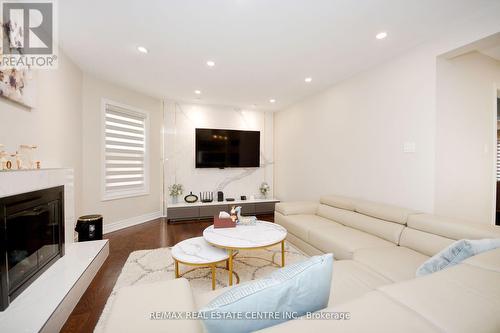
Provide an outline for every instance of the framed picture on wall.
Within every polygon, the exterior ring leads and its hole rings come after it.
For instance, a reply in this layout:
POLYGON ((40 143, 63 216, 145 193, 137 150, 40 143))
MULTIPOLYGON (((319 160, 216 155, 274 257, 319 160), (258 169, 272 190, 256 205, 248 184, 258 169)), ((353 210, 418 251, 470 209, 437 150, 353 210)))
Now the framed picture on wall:
POLYGON ((31 108, 35 107, 35 90, 32 70, 20 68, 21 69, 12 68, 7 69, 0 69, 0 96, 31 109, 31 108))
MULTIPOLYGON (((22 105, 30 109, 35 107, 35 89, 33 77, 33 70, 28 67, 0 67, 0 97, 7 99, 11 101, 22 105)), ((9 24, 3 24, 0 21, 0 56, 2 56, 4 52, 3 47, 5 44, 4 38, 8 39, 8 45, 20 45, 23 36, 21 27, 16 26, 9 22, 9 24)), ((15 47, 11 47, 10 50, 21 54, 21 50, 15 47)))

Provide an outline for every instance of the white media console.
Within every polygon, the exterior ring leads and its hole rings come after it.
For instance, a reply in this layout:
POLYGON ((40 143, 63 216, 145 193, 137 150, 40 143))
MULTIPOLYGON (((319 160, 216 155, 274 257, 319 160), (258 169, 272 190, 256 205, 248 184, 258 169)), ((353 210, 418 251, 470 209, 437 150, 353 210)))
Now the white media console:
POLYGON ((253 200, 217 201, 206 203, 199 202, 191 203, 182 202, 168 205, 167 212, 167 218, 169 222, 173 222, 185 220, 204 219, 212 218, 221 211, 229 212, 232 206, 242 206, 242 214, 247 215, 252 215, 269 214, 274 212, 275 204, 279 202, 279 200, 273 199, 255 199, 253 200))

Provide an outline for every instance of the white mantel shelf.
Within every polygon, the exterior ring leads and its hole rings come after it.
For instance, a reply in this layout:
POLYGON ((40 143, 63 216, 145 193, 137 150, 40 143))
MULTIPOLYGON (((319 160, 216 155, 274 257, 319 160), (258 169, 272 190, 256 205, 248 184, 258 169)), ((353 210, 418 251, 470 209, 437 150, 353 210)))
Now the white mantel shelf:
POLYGON ((169 203, 167 208, 171 208, 194 207, 211 206, 224 205, 240 205, 256 203, 277 203, 280 201, 277 199, 256 199, 252 200, 245 200, 225 201, 227 200, 221 201, 216 201, 205 203, 198 201, 194 203, 181 202, 175 203, 169 203))

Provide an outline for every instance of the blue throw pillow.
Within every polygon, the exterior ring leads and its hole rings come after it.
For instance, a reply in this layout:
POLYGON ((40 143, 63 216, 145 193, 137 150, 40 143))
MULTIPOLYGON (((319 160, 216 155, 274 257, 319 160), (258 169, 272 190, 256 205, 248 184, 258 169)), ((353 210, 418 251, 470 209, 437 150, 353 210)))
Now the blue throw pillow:
POLYGON ((426 261, 417 269, 416 276, 422 276, 427 275, 458 264, 468 258, 483 252, 498 248, 500 248, 500 239, 467 240, 463 239, 455 242, 426 261))
POLYGON ((324 308, 328 305, 333 265, 333 254, 328 254, 320 256, 315 256, 305 261, 290 265, 274 272, 267 277, 237 286, 218 296, 204 308, 200 310, 200 315, 203 320, 206 330, 210 333, 228 333, 251 332, 281 323, 288 320, 297 318, 304 315, 308 312, 313 312, 324 308))

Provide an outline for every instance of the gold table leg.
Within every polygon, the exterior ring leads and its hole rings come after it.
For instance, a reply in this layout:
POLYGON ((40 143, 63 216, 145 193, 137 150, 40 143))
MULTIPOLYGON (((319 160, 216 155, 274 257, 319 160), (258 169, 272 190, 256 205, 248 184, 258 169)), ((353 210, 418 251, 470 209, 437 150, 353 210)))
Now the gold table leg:
POLYGON ((174 260, 175 266, 175 278, 179 278, 179 264, 177 260, 174 260))
POLYGON ((233 250, 231 249, 229 249, 229 286, 232 286, 233 282, 233 250))
POLYGON ((216 265, 214 264, 215 265, 211 265, 212 281, 212 290, 215 290, 216 274, 216 265))
POLYGON ((282 261, 282 267, 286 266, 285 265, 285 242, 284 239, 281 243, 282 261))

